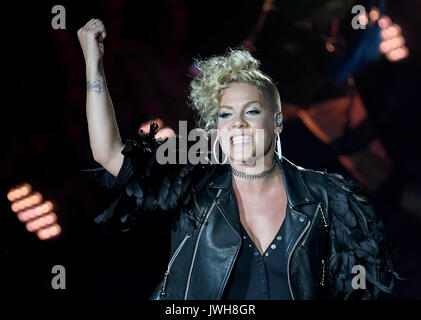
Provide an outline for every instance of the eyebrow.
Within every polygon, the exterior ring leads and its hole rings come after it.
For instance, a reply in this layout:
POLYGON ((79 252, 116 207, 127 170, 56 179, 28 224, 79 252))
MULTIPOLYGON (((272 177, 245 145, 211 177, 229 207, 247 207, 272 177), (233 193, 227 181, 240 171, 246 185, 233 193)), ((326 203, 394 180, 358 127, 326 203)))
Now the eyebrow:
MULTIPOLYGON (((256 100, 252 101, 250 101, 244 104, 242 107, 246 107, 251 104, 256 103, 258 103, 260 106, 260 102, 256 100)), ((224 105, 222 106, 219 107, 222 108, 235 109, 231 106, 224 105)))

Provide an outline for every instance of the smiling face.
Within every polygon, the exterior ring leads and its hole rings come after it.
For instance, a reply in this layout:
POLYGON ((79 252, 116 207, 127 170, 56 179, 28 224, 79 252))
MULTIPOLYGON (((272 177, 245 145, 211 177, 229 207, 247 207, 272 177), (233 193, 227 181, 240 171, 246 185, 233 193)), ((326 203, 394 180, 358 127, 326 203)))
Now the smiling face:
MULTIPOLYGON (((217 125, 219 141, 224 154, 229 155, 230 161, 245 165, 250 165, 259 159, 272 156, 271 162, 273 158, 275 135, 283 127, 275 127, 274 115, 274 111, 261 91, 252 85, 241 82, 232 82, 227 88, 223 90, 219 103, 218 120, 217 125)), ((283 116, 279 112, 278 116, 283 116)))

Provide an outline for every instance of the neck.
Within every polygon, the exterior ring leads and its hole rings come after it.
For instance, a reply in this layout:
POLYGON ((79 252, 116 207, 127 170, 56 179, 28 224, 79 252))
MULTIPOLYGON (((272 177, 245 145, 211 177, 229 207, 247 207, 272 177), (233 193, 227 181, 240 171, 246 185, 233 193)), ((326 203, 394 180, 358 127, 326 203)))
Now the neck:
POLYGON ((262 179, 256 180, 247 180, 235 177, 234 175, 232 178, 232 184, 235 192, 243 195, 256 196, 267 194, 271 194, 273 192, 278 193, 279 190, 285 190, 283 177, 280 169, 276 163, 275 171, 269 176, 262 179))
POLYGON ((260 159, 257 166, 255 164, 251 165, 246 163, 240 163, 232 162, 231 165, 232 169, 239 171, 243 173, 255 175, 267 170, 271 169, 274 164, 274 170, 268 175, 262 178, 253 180, 246 179, 233 175, 232 174, 233 184, 237 190, 241 192, 241 191, 257 193, 265 192, 269 189, 273 188, 273 186, 279 183, 283 184, 282 174, 280 169, 274 158, 274 154, 272 152, 268 152, 263 159, 260 159))

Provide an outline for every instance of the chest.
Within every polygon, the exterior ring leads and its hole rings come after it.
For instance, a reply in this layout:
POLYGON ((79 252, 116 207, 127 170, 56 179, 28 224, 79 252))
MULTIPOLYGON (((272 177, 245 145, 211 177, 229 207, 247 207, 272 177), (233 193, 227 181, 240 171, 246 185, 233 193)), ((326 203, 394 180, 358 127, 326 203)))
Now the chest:
POLYGON ((269 194, 257 196, 251 195, 238 194, 237 198, 240 220, 244 228, 261 253, 263 254, 274 238, 279 230, 285 218, 286 212, 287 199, 286 194, 281 193, 275 194, 269 194))

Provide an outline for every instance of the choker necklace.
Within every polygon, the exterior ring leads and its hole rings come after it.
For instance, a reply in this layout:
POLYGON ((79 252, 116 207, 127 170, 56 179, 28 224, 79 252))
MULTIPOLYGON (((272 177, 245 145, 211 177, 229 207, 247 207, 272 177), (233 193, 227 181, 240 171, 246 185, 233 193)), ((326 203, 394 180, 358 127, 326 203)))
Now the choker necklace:
POLYGON ((271 167, 260 173, 254 174, 247 173, 239 171, 233 168, 232 167, 232 171, 233 175, 237 177, 242 179, 253 180, 261 179, 272 174, 275 168, 276 162, 277 161, 273 161, 273 163, 271 167))

